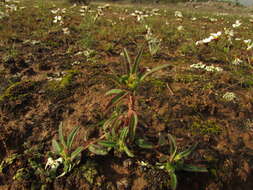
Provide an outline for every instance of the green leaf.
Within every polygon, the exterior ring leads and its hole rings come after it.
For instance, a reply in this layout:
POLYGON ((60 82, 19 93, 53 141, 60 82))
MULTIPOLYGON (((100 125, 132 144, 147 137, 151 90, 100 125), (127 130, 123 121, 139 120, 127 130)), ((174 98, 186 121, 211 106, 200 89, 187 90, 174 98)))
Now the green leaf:
POLYGON ((135 59, 134 64, 132 68, 131 74, 132 72, 132 74, 137 73, 139 66, 140 62, 143 52, 144 46, 142 46, 139 52, 138 53, 138 54, 135 59))
POLYGON ((130 157, 134 157, 134 154, 130 151, 126 145, 124 145, 124 150, 126 154, 130 157))
POLYGON ((99 142, 98 143, 98 144, 106 147, 112 148, 116 147, 117 144, 115 142, 111 141, 101 141, 99 142))
POLYGON ((116 119, 120 116, 116 115, 118 114, 112 113, 111 117, 107 120, 104 122, 103 126, 103 130, 105 130, 112 125, 112 124, 115 120, 116 119))
POLYGON ((172 135, 168 134, 169 139, 170 143, 170 156, 171 160, 174 160, 175 154, 176 156, 177 148, 176 143, 174 137, 172 135))
POLYGON ((73 161, 84 149, 84 148, 80 146, 81 147, 78 147, 75 151, 71 153, 71 161, 73 161))
POLYGON ((120 93, 112 98, 108 105, 107 104, 107 109, 110 109, 110 107, 119 103, 123 98, 127 96, 128 92, 124 92, 120 93))
POLYGON ((171 187, 173 190, 176 190, 177 186, 177 177, 175 173, 169 173, 170 177, 170 181, 171 187))
POLYGON ((107 91, 105 95, 118 94, 124 92, 123 90, 119 89, 112 89, 108 91, 108 93, 107 91))
POLYGON ((100 155, 107 155, 109 151, 108 149, 100 145, 92 144, 88 147, 89 151, 90 151, 95 154, 100 155))
POLYGON ((151 142, 149 142, 144 139, 137 139, 136 144, 141 148, 147 149, 151 149, 155 147, 154 146, 151 142))
POLYGON ((127 136, 129 131, 127 127, 125 127, 121 130, 119 139, 123 141, 124 142, 127 136))
POLYGON ((58 130, 59 135, 59 139, 61 144, 66 148, 67 148, 66 142, 65 142, 62 130, 63 125, 62 121, 59 126, 59 132, 58 130))
POLYGON ((175 158, 175 162, 176 161, 186 157, 190 155, 192 151, 196 148, 197 144, 196 144, 191 147, 182 152, 181 152, 175 156, 174 160, 175 158))
POLYGON ((126 73, 129 75, 131 70, 131 60, 128 53, 126 48, 125 47, 123 51, 124 57, 124 59, 127 73, 126 71, 126 73))
POLYGON ((171 65, 168 64, 164 64, 166 65, 162 65, 154 68, 150 71, 146 72, 145 74, 140 77, 140 81, 142 81, 149 75, 160 70, 169 66, 171 65))
POLYGON ((190 172, 208 172, 208 170, 206 168, 202 167, 195 166, 186 164, 184 164, 182 168, 182 170, 190 172))
POLYGON ((76 135, 80 127, 75 127, 68 136, 67 139, 67 145, 68 149, 70 149, 73 143, 74 138, 76 135))
POLYGON ((55 152, 59 154, 61 154, 62 150, 63 152, 63 147, 55 140, 53 138, 52 143, 52 145, 55 152))
POLYGON ((138 122, 138 117, 136 113, 134 111, 132 115, 131 115, 129 128, 129 132, 131 140, 134 140, 137 126, 138 122))

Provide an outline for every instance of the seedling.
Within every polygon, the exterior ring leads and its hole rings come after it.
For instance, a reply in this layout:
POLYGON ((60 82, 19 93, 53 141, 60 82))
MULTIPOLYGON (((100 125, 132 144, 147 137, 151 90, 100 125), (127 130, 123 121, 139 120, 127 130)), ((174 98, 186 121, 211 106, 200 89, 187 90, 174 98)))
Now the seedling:
POLYGON ((134 62, 132 62, 128 53, 125 48, 123 52, 124 64, 124 74, 120 76, 118 75, 109 75, 108 77, 113 80, 118 88, 112 89, 107 92, 106 95, 113 95, 107 107, 107 112, 114 107, 114 112, 112 113, 110 118, 104 122, 103 127, 103 132, 104 130, 106 141, 100 141, 97 145, 93 144, 89 146, 89 150, 96 154, 106 154, 113 148, 117 151, 121 152, 125 152, 128 156, 133 157, 132 152, 128 149, 127 144, 131 144, 135 140, 136 130, 138 123, 138 114, 135 107, 136 105, 136 94, 138 89, 142 83, 147 77, 153 73, 162 69, 169 66, 168 64, 163 65, 156 67, 149 71, 145 72, 141 72, 139 68, 140 63, 143 52, 143 47, 142 47, 135 58, 134 62), (128 108, 125 112, 123 108, 124 104, 128 108))
POLYGON ((178 154, 177 148, 178 150, 174 137, 169 134, 168 134, 170 145, 170 149, 169 151, 170 155, 168 156, 164 156, 160 159, 160 163, 157 163, 157 167, 160 169, 164 170, 169 174, 170 178, 170 184, 173 190, 175 190, 177 187, 178 182, 177 181, 176 171, 180 171, 181 170, 191 172, 207 172, 209 171, 205 168, 195 166, 187 164, 184 163, 184 158, 188 157, 196 147, 198 145, 196 144, 185 150, 179 153, 178 154))
POLYGON ((62 122, 59 126, 59 132, 58 130, 59 136, 59 142, 58 142, 55 140, 52 141, 52 143, 54 150, 55 154, 59 155, 61 157, 56 160, 52 160, 50 157, 48 160, 47 166, 45 167, 50 166, 52 170, 53 169, 57 169, 61 163, 64 165, 63 172, 59 177, 61 177, 72 170, 74 166, 76 166, 80 161, 80 155, 84 148, 80 146, 81 147, 76 148, 75 151, 71 152, 73 142, 76 135, 78 131, 79 127, 76 127, 71 131, 66 140, 64 138, 62 130, 63 125, 62 122))

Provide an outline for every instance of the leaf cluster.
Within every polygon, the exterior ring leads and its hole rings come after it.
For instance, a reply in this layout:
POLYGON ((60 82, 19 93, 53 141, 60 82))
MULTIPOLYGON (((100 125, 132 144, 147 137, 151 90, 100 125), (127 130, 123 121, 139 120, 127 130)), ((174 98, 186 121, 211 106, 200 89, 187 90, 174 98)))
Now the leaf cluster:
MULTIPOLYGON (((184 163, 184 159, 188 157, 193 151, 196 148, 197 144, 196 144, 185 150, 181 152, 178 152, 178 148, 176 144, 176 142, 173 136, 169 134, 168 133, 170 147, 168 156, 165 155, 160 158, 160 162, 158 164, 157 162, 157 167, 164 170, 169 174, 170 178, 170 184, 173 190, 175 190, 177 187, 178 182, 177 181, 176 171, 180 171, 181 170, 191 172, 207 172, 209 171, 205 168, 196 166, 184 163)), ((160 136, 159 143, 162 144, 166 141, 165 140, 164 136, 160 136)))
POLYGON ((71 171, 74 166, 79 163, 80 159, 80 155, 84 148, 80 146, 73 151, 71 152, 73 142, 76 135, 78 131, 79 127, 75 127, 70 133, 67 137, 67 139, 64 138, 62 129, 63 125, 62 122, 59 126, 58 135, 59 133, 59 142, 55 140, 52 141, 52 143, 55 153, 60 156, 63 160, 63 163, 64 167, 63 172, 59 177, 64 175, 70 171, 71 171))

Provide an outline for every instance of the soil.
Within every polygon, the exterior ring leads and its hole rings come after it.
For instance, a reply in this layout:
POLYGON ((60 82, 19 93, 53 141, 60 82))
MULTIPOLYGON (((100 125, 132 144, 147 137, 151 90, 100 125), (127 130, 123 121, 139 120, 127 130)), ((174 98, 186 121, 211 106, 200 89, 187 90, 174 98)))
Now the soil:
MULTIPOLYGON (((68 26, 70 30, 70 36, 64 35, 60 26, 52 24, 52 15, 49 10, 57 9, 51 3, 39 4, 29 1, 22 1, 26 11, 9 12, 10 16, 0 20, 0 96, 0 190, 50 189, 48 190, 118 189, 149 190, 170 189, 170 178, 165 171, 139 165, 141 160, 155 165, 159 158, 156 150, 145 150, 133 146, 135 157, 130 159, 124 154, 118 154, 112 151, 107 156, 97 156, 86 150, 82 153, 81 162, 69 173, 61 178, 50 180, 43 173, 45 165, 52 149, 52 139, 58 138, 58 127, 61 121, 64 126, 64 134, 68 135, 74 126, 80 126, 73 147, 87 144, 90 140, 98 138, 101 132, 98 123, 109 116, 105 111, 110 97, 104 95, 108 90, 114 88, 113 83, 106 78, 106 74, 121 71, 120 54, 124 47, 129 50, 131 57, 137 54, 137 44, 144 41, 133 28, 133 34, 127 33, 126 28, 107 32, 113 25, 108 25, 116 16, 111 11, 112 9, 105 10, 106 19, 93 26, 83 23, 78 11, 81 5, 77 5, 73 12, 69 11, 70 16, 64 17, 64 26, 68 26), (88 49, 96 50, 93 56, 85 56, 78 53, 88 49), (125 36, 120 36, 119 32, 126 32, 125 36), (83 48, 82 43, 90 47, 83 48)), ((174 41, 166 41, 164 49, 156 56, 151 58, 146 47, 142 64, 145 69, 170 62, 171 66, 157 73, 143 84, 138 95, 138 112, 145 121, 145 125, 138 126, 138 135, 144 136, 156 143, 160 133, 173 135, 176 139, 179 149, 182 150, 192 144, 199 143, 196 149, 187 160, 187 162, 207 167, 208 173, 178 172, 178 190, 253 190, 253 99, 252 62, 241 69, 244 76, 234 74, 225 59, 219 57, 214 60, 212 52, 203 48, 199 53, 193 55, 190 51, 184 55, 177 49, 187 42, 178 39, 174 41), (198 61, 224 66, 224 74, 219 74, 188 70, 189 62, 194 63, 198 61), (238 97, 232 101, 224 101, 221 96, 226 92, 234 92, 238 97)), ((207 11, 203 4, 191 4, 174 6, 165 8, 172 11, 171 16, 175 9, 184 11, 191 10, 191 5, 197 9, 196 15, 200 15, 207 11)), ((219 12, 228 12, 233 19, 238 13, 239 8, 225 8, 220 4, 219 12)), ((124 15, 130 20, 129 25, 138 23, 124 13, 118 5, 112 5, 119 15, 124 15)), ((252 39, 252 23, 247 21, 247 29, 240 34, 252 39)), ((208 22, 202 17, 196 26, 189 21, 182 23, 199 29, 203 23, 208 22)), ((209 22, 205 33, 214 32, 219 26, 209 22)), ((54 1, 56 5, 62 8, 66 7, 70 10, 71 5, 60 2, 54 1)), ((214 14, 217 9, 216 3, 212 3, 212 8, 208 14, 214 14)), ((252 13, 247 7, 244 12, 245 19, 252 13)), ((245 52, 240 49, 236 49, 238 55, 246 56, 245 52)), ((173 20, 173 26, 178 26, 182 21, 173 20)), ((92 4, 92 9, 96 9, 97 5, 92 4)))

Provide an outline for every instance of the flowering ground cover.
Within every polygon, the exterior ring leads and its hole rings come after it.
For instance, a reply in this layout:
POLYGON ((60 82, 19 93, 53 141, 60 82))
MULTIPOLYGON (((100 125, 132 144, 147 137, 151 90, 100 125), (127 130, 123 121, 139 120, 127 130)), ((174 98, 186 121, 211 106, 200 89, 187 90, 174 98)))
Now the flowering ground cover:
POLYGON ((253 188, 253 55, 253 14, 252 9, 223 4, 207 9, 197 4, 156 6, 152 5, 91 3, 91 5, 73 4, 63 1, 6 0, 0 3, 0 164, 0 189, 50 189, 127 189, 140 190, 144 189, 215 190, 249 190, 253 188), (122 71, 122 64, 126 65, 122 71))

